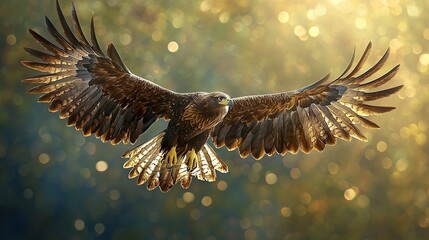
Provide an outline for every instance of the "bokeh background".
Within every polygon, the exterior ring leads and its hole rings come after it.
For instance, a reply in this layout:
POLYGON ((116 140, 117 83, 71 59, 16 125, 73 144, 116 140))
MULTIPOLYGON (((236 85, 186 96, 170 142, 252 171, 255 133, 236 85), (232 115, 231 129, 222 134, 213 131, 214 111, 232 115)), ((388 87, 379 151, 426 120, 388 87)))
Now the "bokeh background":
MULTIPOLYGON (((163 1, 75 0, 76 7, 87 37, 91 14, 95 14, 96 26, 101 46, 113 42, 131 71, 165 87, 181 91, 223 91, 235 96, 292 90, 311 83, 331 71, 335 78, 345 69, 355 46, 359 57, 369 41, 373 41, 373 52, 364 68, 376 62, 389 46, 392 55, 381 72, 386 72, 397 64, 402 64, 399 73, 389 86, 406 84, 402 91, 378 104, 398 107, 395 111, 371 118, 383 127, 379 130, 363 130, 369 139, 367 143, 342 141, 320 153, 265 157, 261 160, 240 159, 238 153, 219 149, 219 154, 230 167, 229 174, 218 174, 217 182, 211 183, 194 180, 188 191, 176 186, 167 194, 136 186, 134 180, 129 180, 120 155, 132 147, 128 145, 112 146, 93 137, 85 138, 53 113, 48 112, 47 105, 36 103, 37 96, 25 94, 31 86, 20 82, 22 78, 37 74, 21 66, 20 61, 32 59, 21 48, 37 46, 26 30, 32 28, 46 36, 44 13, 59 27, 59 22, 55 12, 55 2, 34 0, 10 1, 1 0, 0 14, 0 239, 244 239, 426 239, 429 234, 429 147, 428 143, 429 89, 429 2, 390 0, 358 1, 326 0, 322 1, 246 0, 163 1)), ((158 122, 137 142, 141 144, 165 127, 165 123, 158 122)), ((61 5, 69 18, 70 1, 62 0, 61 5)))

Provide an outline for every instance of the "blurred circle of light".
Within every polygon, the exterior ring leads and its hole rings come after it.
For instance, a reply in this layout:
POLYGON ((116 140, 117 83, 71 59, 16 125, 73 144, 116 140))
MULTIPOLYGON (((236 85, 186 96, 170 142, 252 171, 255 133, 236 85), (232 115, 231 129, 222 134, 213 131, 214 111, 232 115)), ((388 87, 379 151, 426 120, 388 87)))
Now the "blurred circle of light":
POLYGON ((278 21, 281 23, 287 23, 289 20, 289 15, 287 11, 283 11, 279 13, 278 16, 278 21))
POLYGON ((290 172, 291 177, 294 179, 299 179, 301 176, 301 170, 298 168, 292 168, 290 172))
POLYGON ((344 194, 344 198, 349 201, 353 200, 356 196, 357 194, 353 188, 348 188, 350 189, 345 190, 344 194))
POLYGON ((94 227, 95 232, 98 234, 102 234, 105 230, 105 226, 101 223, 97 223, 94 227))
POLYGON ((178 51, 179 47, 178 43, 174 41, 170 41, 172 42, 169 42, 167 47, 170 52, 174 53, 178 51))
POLYGON ((209 207, 212 203, 212 198, 209 196, 204 196, 201 201, 202 205, 206 207, 209 207))
POLYGON ((107 162, 100 160, 102 161, 98 161, 96 164, 96 166, 95 166, 97 171, 102 172, 106 171, 108 168, 108 166, 107 162))
POLYGON ((50 160, 50 156, 48 154, 44 153, 43 153, 39 155, 39 162, 42 164, 47 164, 50 160))
POLYGON ((217 184, 217 186, 218 190, 223 191, 225 191, 226 190, 228 186, 227 182, 223 181, 219 181, 217 184))
POLYGON ((79 219, 77 219, 76 221, 75 219, 74 226, 77 231, 81 231, 85 228, 85 224, 83 220, 79 219))
POLYGON ((183 195, 183 200, 187 203, 191 203, 194 199, 195 197, 193 193, 191 192, 185 192, 183 195))
POLYGON ((272 173, 268 173, 267 175, 266 173, 265 179, 267 184, 272 185, 276 183, 277 182, 277 178, 276 174, 272 173))
POLYGON ((283 209, 282 207, 280 211, 282 215, 282 216, 286 217, 290 217, 292 214, 292 210, 288 207, 283 207, 283 209))

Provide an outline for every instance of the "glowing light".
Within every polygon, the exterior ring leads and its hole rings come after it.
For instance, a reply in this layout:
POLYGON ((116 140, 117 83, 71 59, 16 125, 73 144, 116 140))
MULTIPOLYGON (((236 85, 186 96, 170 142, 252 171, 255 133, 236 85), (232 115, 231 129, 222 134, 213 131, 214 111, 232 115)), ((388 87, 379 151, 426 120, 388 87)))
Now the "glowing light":
POLYGON ((200 6, 200 10, 204 12, 208 11, 209 9, 210 11, 210 5, 209 1, 205 1, 201 2, 200 6))
POLYGON ((266 183, 270 185, 272 185, 276 183, 277 181, 277 175, 273 173, 268 173, 267 175, 266 173, 265 179, 266 183))
POLYGON ((334 175, 338 173, 340 169, 339 165, 336 163, 330 162, 328 165, 328 170, 330 174, 334 175))
POLYGON ((101 223, 97 223, 94 227, 95 232, 98 234, 102 234, 105 230, 105 226, 101 223))
POLYGON ((43 153, 39 155, 39 159, 38 157, 40 163, 43 164, 47 164, 50 160, 50 156, 48 154, 44 153, 43 153))
POLYGON ((355 26, 359 29, 364 29, 366 27, 367 23, 365 19, 366 18, 359 17, 357 18, 356 18, 355 22, 355 26))
POLYGON ((420 55, 419 60, 420 64, 425 65, 423 66, 429 65, 429 54, 425 53, 420 55))
POLYGON ((193 193, 189 192, 185 192, 183 195, 183 199, 186 203, 190 203, 194 201, 195 195, 193 193))
POLYGON ((229 21, 230 17, 231 16, 227 13, 226 12, 222 13, 219 17, 219 21, 222 23, 227 23, 229 21))
POLYGON ((302 26, 299 25, 294 28, 294 32, 296 36, 301 37, 305 35, 306 33, 306 29, 302 26))
POLYGON ((125 46, 130 44, 132 42, 132 38, 131 35, 127 34, 122 34, 119 39, 119 40, 121 43, 121 44, 125 46))
POLYGON ((384 152, 386 151, 388 147, 386 142, 382 141, 379 141, 377 144, 377 150, 380 152, 384 152))
POLYGON ((384 158, 381 162, 382 167, 385 169, 390 169, 392 167, 393 163, 391 159, 386 157, 387 158, 384 158))
POLYGON ((107 162, 103 161, 99 161, 97 162, 95 167, 97 171, 102 172, 106 171, 108 169, 108 165, 107 162))
POLYGON ((283 207, 283 209, 282 207, 280 211, 282 215, 282 216, 286 217, 290 217, 292 214, 292 210, 288 207, 283 207))
POLYGON ((170 41, 172 42, 169 42, 167 47, 169 51, 173 53, 178 51, 179 47, 178 43, 174 41, 170 41))
POLYGON ((16 43, 16 39, 15 35, 11 34, 10 34, 6 37, 6 41, 8 45, 15 45, 16 43))
POLYGON ((219 181, 217 184, 217 186, 218 190, 223 191, 225 191, 226 190, 228 186, 227 182, 223 181, 219 181))
POLYGON ((74 226, 77 231, 81 231, 85 228, 85 224, 83 220, 79 219, 77 219, 76 221, 75 219, 74 226))
POLYGON ((356 191, 352 188, 348 188, 350 189, 346 189, 344 193, 344 198, 349 201, 353 200, 357 195, 356 191))
POLYGON ((396 163, 396 169, 400 172, 404 172, 408 167, 408 161, 405 159, 399 159, 396 163))
POLYGON ((312 26, 309 30, 309 35, 312 37, 316 37, 318 36, 320 32, 318 27, 314 26, 312 26))
POLYGON ((284 11, 283 11, 279 13, 278 16, 278 21, 281 23, 287 23, 289 20, 289 16, 288 12, 284 11))
POLYGON ((290 172, 291 177, 294 179, 299 179, 301 176, 301 170, 298 168, 292 168, 290 172))
POLYGON ((118 190, 114 189, 113 189, 109 192, 109 196, 111 200, 118 200, 120 197, 120 192, 118 190))
POLYGON ((206 207, 209 207, 212 203, 212 198, 209 196, 204 196, 201 201, 201 204, 206 207))

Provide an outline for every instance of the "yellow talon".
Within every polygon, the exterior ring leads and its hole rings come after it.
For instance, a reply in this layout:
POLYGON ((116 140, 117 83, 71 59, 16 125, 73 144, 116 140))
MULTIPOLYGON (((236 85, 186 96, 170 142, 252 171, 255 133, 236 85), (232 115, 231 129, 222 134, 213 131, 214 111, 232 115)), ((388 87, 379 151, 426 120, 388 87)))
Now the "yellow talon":
POLYGON ((177 162, 177 160, 176 147, 172 147, 169 151, 165 156, 164 161, 166 161, 166 164, 167 168, 170 168, 174 166, 177 162))
POLYGON ((196 168, 197 164, 198 158, 197 154, 196 154, 194 149, 191 149, 191 151, 189 151, 185 160, 185 164, 187 165, 187 170, 190 171, 194 170, 196 168))

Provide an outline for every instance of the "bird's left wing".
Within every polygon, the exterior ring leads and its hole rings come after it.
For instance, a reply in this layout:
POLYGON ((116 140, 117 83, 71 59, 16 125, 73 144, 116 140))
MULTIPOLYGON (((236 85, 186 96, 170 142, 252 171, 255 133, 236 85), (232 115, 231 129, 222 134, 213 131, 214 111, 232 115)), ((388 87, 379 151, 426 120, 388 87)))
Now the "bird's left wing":
POLYGON ((42 52, 34 49, 24 48, 28 53, 42 60, 42 62, 30 61, 21 62, 26 66, 44 73, 44 74, 24 79, 23 82, 37 83, 38 85, 30 90, 30 93, 43 94, 39 99, 40 102, 50 102, 49 110, 55 112, 60 110, 60 117, 68 119, 68 126, 75 125, 77 130, 82 130, 84 135, 94 134, 104 141, 110 141, 115 144, 121 141, 134 143, 140 134, 146 131, 157 118, 172 119, 174 103, 179 101, 183 95, 169 90, 131 73, 121 59, 114 46, 110 44, 107 50, 107 56, 101 49, 96 38, 93 19, 90 26, 91 44, 84 36, 78 20, 74 5, 72 5, 72 11, 73 29, 68 25, 57 1, 57 11, 65 37, 59 33, 50 20, 46 16, 46 22, 50 35, 56 40, 57 44, 51 42, 34 31, 30 30, 31 35, 50 53, 42 52))
POLYGON ((398 65, 385 74, 374 80, 366 81, 383 66, 389 55, 389 49, 375 65, 360 75, 358 73, 364 64, 370 52, 371 44, 370 42, 362 57, 354 69, 349 73, 353 63, 354 53, 350 63, 342 75, 335 80, 329 82, 329 75, 319 81, 298 90, 276 94, 249 96, 232 99, 235 104, 225 117, 223 121, 214 128, 211 134, 215 147, 225 146, 230 150, 238 148, 241 156, 246 157, 251 154, 254 158, 259 159, 266 154, 271 155, 275 152, 282 154, 289 152, 295 153, 301 150, 306 153, 314 149, 321 151, 328 145, 336 144, 336 138, 348 140, 352 137, 365 141, 366 139, 356 124, 371 128, 378 128, 378 125, 363 116, 382 114, 391 110, 395 107, 375 106, 366 104, 366 102, 386 97, 397 92, 402 86, 395 87, 379 91, 370 91, 391 80, 399 69, 398 65))

